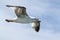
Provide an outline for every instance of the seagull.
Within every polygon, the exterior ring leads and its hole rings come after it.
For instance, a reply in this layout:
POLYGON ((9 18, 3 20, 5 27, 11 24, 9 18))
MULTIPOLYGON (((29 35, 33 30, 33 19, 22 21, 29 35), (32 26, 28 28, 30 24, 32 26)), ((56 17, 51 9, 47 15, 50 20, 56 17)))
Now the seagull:
POLYGON ((38 19, 36 18, 33 18, 29 16, 28 15, 26 11, 26 7, 22 6, 16 6, 10 5, 6 5, 6 7, 10 7, 10 8, 14 9, 14 11, 16 15, 17 18, 15 19, 8 20, 10 19, 5 19, 5 21, 10 22, 20 23, 25 24, 32 23, 32 28, 37 32, 39 32, 40 28, 40 22, 42 22, 38 19))

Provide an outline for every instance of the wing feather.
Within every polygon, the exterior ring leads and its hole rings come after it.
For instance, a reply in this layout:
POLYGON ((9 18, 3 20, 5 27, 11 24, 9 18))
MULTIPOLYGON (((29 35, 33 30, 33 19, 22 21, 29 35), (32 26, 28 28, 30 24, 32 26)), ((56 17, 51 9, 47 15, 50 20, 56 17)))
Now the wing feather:
POLYGON ((16 8, 15 11, 15 15, 16 13, 17 17, 24 17, 28 16, 26 12, 26 9, 22 8, 16 8))
POLYGON ((20 17, 24 17, 28 16, 26 12, 26 8, 22 6, 18 6, 6 5, 8 7, 16 8, 14 9, 16 16, 22 18, 20 17))
POLYGON ((36 32, 39 32, 40 26, 40 21, 35 21, 37 22, 34 22, 32 27, 33 27, 36 32))

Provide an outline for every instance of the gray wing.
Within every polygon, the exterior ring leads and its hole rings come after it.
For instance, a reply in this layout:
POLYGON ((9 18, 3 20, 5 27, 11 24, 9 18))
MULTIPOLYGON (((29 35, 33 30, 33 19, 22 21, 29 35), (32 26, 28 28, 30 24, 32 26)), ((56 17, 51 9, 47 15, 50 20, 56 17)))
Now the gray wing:
POLYGON ((14 10, 17 17, 24 17, 28 16, 26 12, 26 8, 22 6, 18 6, 6 5, 8 7, 16 8, 14 10))
POLYGON ((26 12, 26 9, 22 8, 17 8, 17 6, 15 10, 14 10, 16 15, 18 16, 16 17, 24 17, 28 16, 26 12))
POLYGON ((35 23, 34 21, 33 27, 36 32, 39 32, 40 26, 40 21, 36 21, 35 23))

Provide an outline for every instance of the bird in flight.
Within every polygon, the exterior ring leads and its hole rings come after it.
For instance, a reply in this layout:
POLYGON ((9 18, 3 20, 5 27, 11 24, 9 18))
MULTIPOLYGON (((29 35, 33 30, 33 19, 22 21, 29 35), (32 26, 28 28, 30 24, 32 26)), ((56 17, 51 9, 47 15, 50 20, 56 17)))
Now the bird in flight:
POLYGON ((15 6, 11 5, 7 5, 5 6, 13 8, 15 13, 17 17, 18 18, 14 19, 8 20, 10 19, 5 19, 5 21, 10 22, 21 23, 23 24, 26 23, 24 24, 33 23, 32 26, 33 29, 37 32, 39 32, 40 26, 40 22, 42 21, 38 20, 40 19, 34 18, 29 17, 26 11, 26 8, 22 6, 15 6))

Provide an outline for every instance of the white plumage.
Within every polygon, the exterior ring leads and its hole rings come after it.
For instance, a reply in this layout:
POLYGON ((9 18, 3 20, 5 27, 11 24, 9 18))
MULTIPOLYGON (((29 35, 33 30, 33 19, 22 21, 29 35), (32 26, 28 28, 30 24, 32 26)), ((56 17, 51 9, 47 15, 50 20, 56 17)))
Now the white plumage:
POLYGON ((26 11, 26 8, 22 6, 18 6, 6 5, 6 6, 11 8, 15 10, 14 11, 17 17, 17 19, 11 20, 6 19, 7 22, 11 22, 22 23, 22 24, 25 23, 33 23, 32 29, 33 27, 37 33, 38 32, 40 28, 40 20, 38 19, 29 17, 26 11))

